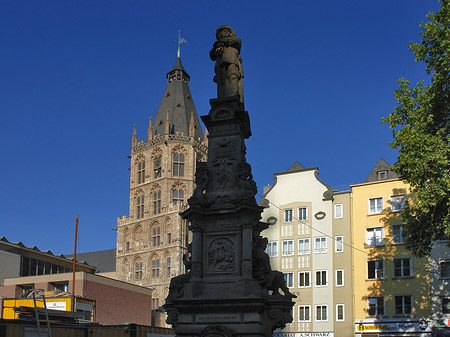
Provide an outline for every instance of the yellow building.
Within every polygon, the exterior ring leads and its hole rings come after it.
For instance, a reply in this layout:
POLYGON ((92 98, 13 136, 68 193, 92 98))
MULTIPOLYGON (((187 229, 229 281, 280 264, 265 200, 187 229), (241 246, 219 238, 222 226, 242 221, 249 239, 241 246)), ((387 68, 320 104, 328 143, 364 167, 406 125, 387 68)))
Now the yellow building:
POLYGON ((384 160, 380 159, 364 183, 352 185, 352 219, 353 261, 355 336, 381 336, 397 335, 407 336, 431 331, 429 320, 430 314, 430 284, 426 258, 415 258, 404 245, 403 226, 400 216, 406 198, 410 197, 408 184, 403 183, 384 160))

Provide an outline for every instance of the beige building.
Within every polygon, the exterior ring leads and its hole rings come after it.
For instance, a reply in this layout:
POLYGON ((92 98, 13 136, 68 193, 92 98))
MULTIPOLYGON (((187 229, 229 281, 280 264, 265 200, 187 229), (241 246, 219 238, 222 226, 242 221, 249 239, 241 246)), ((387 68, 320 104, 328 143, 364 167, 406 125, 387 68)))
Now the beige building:
POLYGON ((205 139, 189 88, 189 76, 184 69, 178 57, 175 64, 167 74, 167 87, 153 123, 151 119, 146 140, 137 141, 136 130, 134 128, 130 160, 130 202, 129 215, 117 218, 117 243, 116 270, 118 279, 154 289, 152 296, 152 308, 156 309, 163 305, 168 292, 170 278, 184 272, 182 258, 185 253, 189 236, 186 223, 178 214, 186 209, 187 199, 193 192, 196 161, 206 161, 207 147, 205 139))
POLYGON ((318 168, 305 168, 297 162, 288 171, 274 174, 275 184, 266 188, 261 203, 266 206, 261 219, 272 225, 262 233, 269 241, 267 252, 270 257, 272 269, 277 269, 284 273, 286 282, 292 293, 297 295, 293 312, 294 320, 281 331, 275 333, 279 335, 297 333, 302 336, 324 333, 328 336, 349 336, 353 334, 352 295, 351 234, 350 222, 351 218, 350 201, 350 192, 333 193, 332 189, 318 179, 318 168))

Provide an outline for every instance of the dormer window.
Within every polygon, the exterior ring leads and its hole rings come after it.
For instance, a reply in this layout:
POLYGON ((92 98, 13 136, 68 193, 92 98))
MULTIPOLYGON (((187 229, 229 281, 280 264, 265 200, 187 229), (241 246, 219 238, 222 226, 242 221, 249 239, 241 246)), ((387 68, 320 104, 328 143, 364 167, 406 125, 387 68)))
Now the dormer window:
POLYGON ((387 175, 388 171, 386 170, 381 170, 383 171, 378 171, 377 174, 377 180, 383 180, 387 179, 387 175))

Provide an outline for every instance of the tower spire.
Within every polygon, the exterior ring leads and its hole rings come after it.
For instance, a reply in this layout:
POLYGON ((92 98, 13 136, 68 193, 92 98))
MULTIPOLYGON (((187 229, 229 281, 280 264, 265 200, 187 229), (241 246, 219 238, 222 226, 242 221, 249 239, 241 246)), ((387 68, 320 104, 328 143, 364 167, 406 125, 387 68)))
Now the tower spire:
POLYGON ((134 123, 134 125, 132 139, 132 147, 136 146, 137 144, 136 126, 134 123))
POLYGON ((149 122, 148 132, 147 141, 148 141, 152 139, 152 133, 153 135, 152 126, 152 118, 150 115, 149 122))

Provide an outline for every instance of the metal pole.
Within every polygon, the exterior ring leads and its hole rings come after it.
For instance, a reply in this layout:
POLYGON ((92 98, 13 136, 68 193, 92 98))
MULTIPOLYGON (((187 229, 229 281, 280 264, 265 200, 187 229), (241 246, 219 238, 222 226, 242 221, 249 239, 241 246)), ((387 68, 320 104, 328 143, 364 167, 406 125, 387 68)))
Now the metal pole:
POLYGON ((73 274, 72 293, 74 297, 75 295, 75 282, 76 264, 76 256, 77 240, 78 222, 78 215, 76 215, 75 234, 74 254, 73 257, 73 274))

